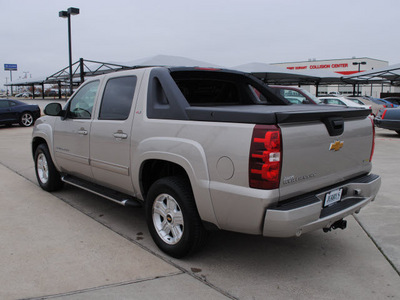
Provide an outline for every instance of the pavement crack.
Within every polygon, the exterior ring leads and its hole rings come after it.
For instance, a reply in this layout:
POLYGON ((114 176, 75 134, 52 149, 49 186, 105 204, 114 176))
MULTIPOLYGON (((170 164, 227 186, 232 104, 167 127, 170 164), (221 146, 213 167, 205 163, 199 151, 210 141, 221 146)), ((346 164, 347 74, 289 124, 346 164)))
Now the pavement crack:
POLYGON ((175 272, 177 273, 173 273, 166 275, 162 275, 149 278, 140 279, 136 280, 122 282, 95 287, 84 289, 69 292, 43 296, 26 298, 18 299, 21 300, 32 300, 47 299, 51 299, 68 296, 87 293, 87 292, 91 292, 104 289, 113 288, 129 285, 134 284, 151 281, 163 278, 172 277, 179 275, 182 275, 182 272, 175 272))
POLYGON ((385 253, 382 247, 380 247, 376 240, 374 238, 367 230, 363 225, 359 219, 354 215, 353 217, 373 243, 387 261, 392 267, 396 273, 400 276, 400 272, 395 265, 385 253))
MULTIPOLYGON (((174 275, 184 274, 188 275, 206 285, 221 294, 230 299, 236 300, 239 299, 235 297, 228 292, 207 281, 206 277, 202 275, 197 275, 195 271, 188 270, 183 267, 145 246, 141 244, 136 240, 124 234, 114 230, 111 226, 105 223, 86 212, 78 208, 78 206, 74 205, 60 195, 53 193, 49 193, 58 199, 62 201, 66 204, 100 224, 115 233, 153 255, 165 262, 171 265, 180 271, 174 275)), ((28 300, 47 299, 70 295, 70 294, 62 294, 58 295, 55 295, 38 297, 34 298, 25 298, 20 300, 28 300)), ((12 171, 40 188, 37 183, 31 180, 19 172, 14 170, 0 162, 0 164, 4 166, 8 169, 12 171)), ((93 289, 86 289, 81 291, 71 292, 71 295, 76 293, 80 293, 93 290, 93 289)), ((121 283, 118 285, 125 285, 133 283, 140 282, 141 281, 129 281, 131 282, 121 283)), ((107 288, 111 286, 119 286, 117 285, 105 285, 94 289, 107 288)))

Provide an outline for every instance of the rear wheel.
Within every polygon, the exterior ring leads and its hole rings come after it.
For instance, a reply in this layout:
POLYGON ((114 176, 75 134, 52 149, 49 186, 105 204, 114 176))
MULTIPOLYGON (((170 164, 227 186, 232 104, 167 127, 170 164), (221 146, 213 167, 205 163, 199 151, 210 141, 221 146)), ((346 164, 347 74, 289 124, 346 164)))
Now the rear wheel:
POLYGON ((24 127, 29 127, 33 125, 34 121, 33 115, 29 112, 25 112, 21 115, 19 124, 24 127))
POLYGON ((42 189, 50 192, 55 191, 59 189, 64 185, 62 181, 59 173, 55 167, 50 155, 47 145, 41 143, 37 148, 35 154, 35 171, 38 182, 42 189))
POLYGON ((197 210, 189 181, 182 177, 167 177, 158 180, 151 186, 146 199, 146 217, 149 230, 156 245, 164 252, 173 257, 178 258, 182 257, 195 251, 203 245, 206 239, 207 233, 203 226, 197 210))

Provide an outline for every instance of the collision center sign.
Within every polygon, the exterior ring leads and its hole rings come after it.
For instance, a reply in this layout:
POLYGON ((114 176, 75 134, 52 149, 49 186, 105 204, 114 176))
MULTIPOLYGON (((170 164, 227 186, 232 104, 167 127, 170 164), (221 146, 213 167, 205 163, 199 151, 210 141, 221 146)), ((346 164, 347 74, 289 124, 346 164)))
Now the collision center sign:
POLYGON ((333 72, 338 73, 344 75, 349 75, 354 74, 359 72, 356 70, 348 70, 350 66, 348 63, 325 63, 317 64, 313 63, 315 64, 307 64, 292 66, 287 66, 286 68, 290 70, 307 70, 307 69, 311 70, 324 69, 332 70, 333 72))
POLYGON ((4 70, 7 71, 17 71, 17 64, 4 64, 4 70))
POLYGON ((332 69, 339 68, 347 68, 349 67, 348 63, 343 63, 339 64, 335 63, 337 64, 321 64, 317 65, 301 66, 287 67, 287 69, 292 70, 300 70, 307 69, 308 66, 309 68, 310 69, 327 69, 334 68, 332 69))

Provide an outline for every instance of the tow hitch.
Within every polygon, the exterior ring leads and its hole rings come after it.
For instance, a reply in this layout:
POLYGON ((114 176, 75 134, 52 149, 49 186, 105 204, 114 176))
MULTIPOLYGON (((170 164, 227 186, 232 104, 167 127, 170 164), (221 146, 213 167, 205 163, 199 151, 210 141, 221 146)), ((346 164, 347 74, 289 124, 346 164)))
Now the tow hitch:
POLYGON ((323 231, 326 233, 332 230, 332 229, 334 230, 339 228, 343 230, 347 227, 347 221, 342 219, 340 220, 339 220, 334 223, 328 228, 323 228, 323 231))

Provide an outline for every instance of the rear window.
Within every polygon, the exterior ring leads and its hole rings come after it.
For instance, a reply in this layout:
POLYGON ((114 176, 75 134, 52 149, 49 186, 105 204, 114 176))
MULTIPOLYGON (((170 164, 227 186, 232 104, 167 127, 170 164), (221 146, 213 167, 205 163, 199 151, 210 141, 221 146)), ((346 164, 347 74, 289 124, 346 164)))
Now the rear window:
POLYGON ((219 80, 178 80, 177 84, 183 94, 188 102, 192 105, 237 105, 241 104, 239 93, 237 88, 235 84, 231 82, 219 80))
POLYGON ((237 73, 231 73, 207 71, 176 71, 171 73, 172 77, 190 106, 232 106, 258 104, 282 104, 281 100, 276 98, 274 94, 269 91, 263 83, 257 82, 252 78, 243 74, 237 73))

